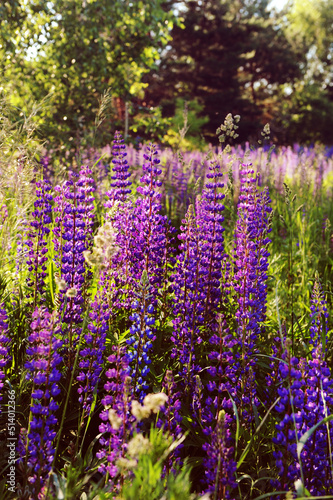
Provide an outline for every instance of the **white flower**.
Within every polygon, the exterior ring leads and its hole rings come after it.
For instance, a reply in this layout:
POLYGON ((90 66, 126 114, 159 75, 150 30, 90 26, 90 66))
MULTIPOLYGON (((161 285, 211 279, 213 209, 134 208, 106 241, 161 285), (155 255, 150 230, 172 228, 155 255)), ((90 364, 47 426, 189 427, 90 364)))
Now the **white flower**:
POLYGON ((129 441, 127 451, 130 457, 133 458, 138 458, 141 454, 145 454, 146 453, 151 449, 151 445, 148 439, 146 438, 141 434, 138 434, 135 436, 129 441))
POLYGON ((66 296, 70 298, 73 298, 77 296, 77 292, 78 293, 76 288, 69 288, 66 292, 66 296))
POLYGON ((131 412, 134 417, 139 421, 143 419, 148 418, 151 412, 150 408, 143 406, 137 401, 133 400, 135 401, 132 401, 131 412))
POLYGON ((116 430, 117 430, 120 428, 122 421, 123 420, 119 417, 114 409, 110 409, 108 415, 109 420, 112 428, 116 430))
POLYGON ((165 405, 168 399, 168 397, 165 393, 161 392, 160 393, 150 394, 149 394, 145 397, 143 402, 144 406, 150 409, 153 413, 157 413, 160 409, 161 407, 165 405))

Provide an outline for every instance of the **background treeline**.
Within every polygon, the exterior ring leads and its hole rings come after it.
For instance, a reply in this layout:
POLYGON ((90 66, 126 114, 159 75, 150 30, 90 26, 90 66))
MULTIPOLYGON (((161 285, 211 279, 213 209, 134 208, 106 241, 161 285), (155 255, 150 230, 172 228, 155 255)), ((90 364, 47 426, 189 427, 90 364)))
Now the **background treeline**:
POLYGON ((179 144, 178 131, 184 124, 184 108, 187 115, 187 147, 197 148, 206 141, 216 142, 216 130, 228 112, 241 115, 239 142, 256 137, 266 122, 271 124, 272 138, 279 144, 322 142, 332 144, 333 110, 333 30, 333 4, 331 0, 296 0, 289 2, 282 12, 270 9, 268 0, 52 0, 5 0, 0 4, 0 89, 18 110, 16 120, 24 120, 26 114, 35 113, 40 133, 50 146, 76 149, 83 146, 98 146, 109 143, 116 128, 120 128, 130 137, 156 140, 165 145, 179 144), (32 102, 42 103, 40 109, 32 108, 32 102), (104 94, 103 107, 98 106, 104 94))

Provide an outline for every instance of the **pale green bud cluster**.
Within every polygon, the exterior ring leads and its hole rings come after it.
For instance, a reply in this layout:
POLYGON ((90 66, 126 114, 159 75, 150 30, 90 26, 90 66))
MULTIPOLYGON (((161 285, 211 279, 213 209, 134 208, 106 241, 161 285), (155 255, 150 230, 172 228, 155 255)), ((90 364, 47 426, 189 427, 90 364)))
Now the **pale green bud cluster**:
POLYGON ((239 128, 237 124, 240 120, 240 115, 237 115, 233 116, 230 112, 226 117, 223 124, 220 125, 216 131, 216 134, 221 134, 219 137, 219 142, 223 143, 225 142, 227 138, 234 139, 235 139, 240 135, 235 132, 239 128))
POLYGON ((157 413, 163 405, 164 406, 168 399, 167 395, 164 393, 157 393, 153 394, 149 394, 145 397, 143 401, 143 406, 137 401, 132 402, 131 412, 134 417, 139 421, 149 417, 151 413, 157 413))
POLYGON ((82 252, 87 263, 92 266, 105 267, 112 257, 118 250, 118 246, 116 244, 116 236, 117 234, 113 226, 111 221, 107 221, 104 225, 100 227, 97 233, 94 238, 94 246, 92 251, 87 251, 82 252))

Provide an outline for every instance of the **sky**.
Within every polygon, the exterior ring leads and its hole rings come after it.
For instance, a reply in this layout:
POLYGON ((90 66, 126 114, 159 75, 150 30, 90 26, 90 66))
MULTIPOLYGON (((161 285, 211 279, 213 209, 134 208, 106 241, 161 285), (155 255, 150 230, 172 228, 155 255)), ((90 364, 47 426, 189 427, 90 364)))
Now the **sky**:
POLYGON ((269 5, 270 7, 274 7, 279 10, 282 9, 287 2, 287 0, 272 0, 269 5))

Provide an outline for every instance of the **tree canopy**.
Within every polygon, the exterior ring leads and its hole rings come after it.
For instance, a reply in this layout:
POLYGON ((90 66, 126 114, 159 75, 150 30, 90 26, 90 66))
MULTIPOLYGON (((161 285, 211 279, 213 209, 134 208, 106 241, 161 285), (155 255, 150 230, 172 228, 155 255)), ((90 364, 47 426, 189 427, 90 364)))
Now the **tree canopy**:
MULTIPOLYGON (((173 21, 173 15, 162 8, 162 0, 129 1, 125 0, 54 0, 50 2, 35 0, 25 3, 14 0, 9 0, 2 8, 5 12, 1 30, 1 39, 7 39, 9 30, 14 34, 10 37, 10 43, 2 44, 4 84, 13 97, 14 102, 25 109, 25 98, 39 100, 50 94, 49 104, 45 109, 43 120, 43 132, 51 141, 82 138, 85 129, 89 129, 94 123, 99 98, 108 88, 112 88, 112 96, 126 101, 139 96, 145 86, 141 77, 153 67, 158 57, 158 52, 170 39, 169 31, 173 21)), ((114 108, 114 116, 118 112, 114 108)))
POLYGON ((261 127, 261 123, 272 119, 276 102, 276 89, 283 84, 292 84, 301 74, 299 64, 305 57, 291 47, 281 26, 267 9, 268 0, 213 0, 193 0, 189 2, 183 2, 184 28, 175 26, 172 32, 172 41, 169 49, 164 56, 158 74, 152 76, 147 92, 153 104, 160 100, 167 107, 177 94, 184 96, 188 99, 197 98, 204 104, 202 113, 210 118, 204 129, 207 136, 212 137, 228 112, 244 116, 241 132, 244 139, 261 127))
POLYGON ((281 13, 270 9, 267 0, 53 0, 6 0, 0 4, 0 88, 24 114, 32 102, 46 100, 38 117, 42 136, 54 147, 63 144, 77 146, 87 143, 102 144, 110 141, 114 130, 118 127, 137 135, 171 141, 179 124, 180 103, 187 103, 193 125, 188 132, 197 138, 201 133, 210 140, 214 139, 216 130, 229 112, 241 115, 240 141, 255 136, 266 122, 270 122, 275 140, 281 142, 317 140, 331 142, 327 129, 333 126, 333 91, 332 76, 333 36, 332 32, 333 8, 331 0, 292 0, 281 13), (93 133, 97 124, 102 122, 102 114, 109 114, 97 133, 93 133), (101 99, 103 104, 98 117, 96 115, 101 99))

